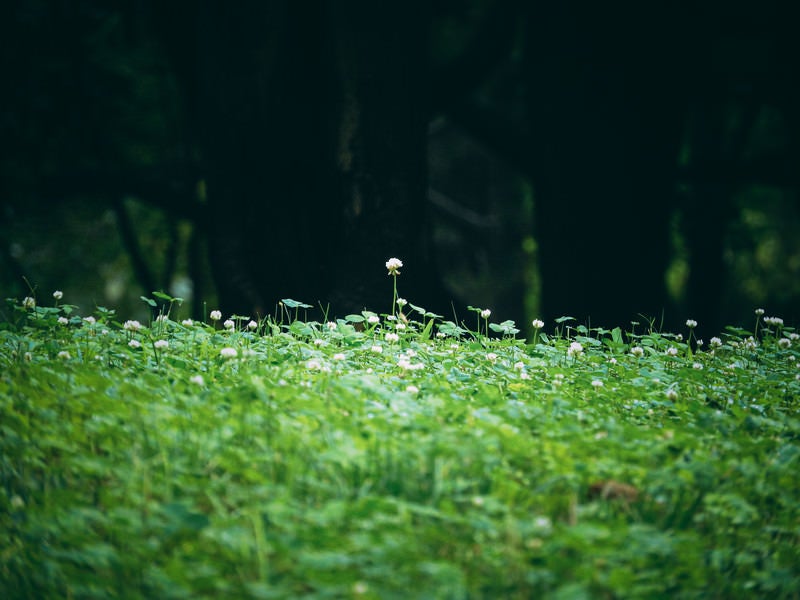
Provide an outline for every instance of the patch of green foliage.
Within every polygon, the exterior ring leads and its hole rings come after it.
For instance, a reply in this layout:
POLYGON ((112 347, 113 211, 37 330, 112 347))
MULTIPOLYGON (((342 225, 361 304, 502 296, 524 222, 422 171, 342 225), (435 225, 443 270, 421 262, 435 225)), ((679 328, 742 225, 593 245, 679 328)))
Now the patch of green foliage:
POLYGON ((275 316, 255 321, 239 316, 202 323, 177 322, 168 317, 175 300, 160 294, 161 316, 148 325, 119 321, 113 311, 101 308, 83 319, 72 305, 12 301, 0 337, 0 598, 23 598, 720 598, 800 596, 800 432, 797 334, 777 319, 758 320, 753 332, 736 329, 701 345, 689 324, 686 337, 662 332, 590 329, 561 318, 551 333, 537 321, 534 340, 520 340, 514 322, 491 323, 489 311, 478 311, 477 331, 397 300, 398 307, 383 317, 368 311, 329 322, 308 320, 309 305, 287 299, 275 316))

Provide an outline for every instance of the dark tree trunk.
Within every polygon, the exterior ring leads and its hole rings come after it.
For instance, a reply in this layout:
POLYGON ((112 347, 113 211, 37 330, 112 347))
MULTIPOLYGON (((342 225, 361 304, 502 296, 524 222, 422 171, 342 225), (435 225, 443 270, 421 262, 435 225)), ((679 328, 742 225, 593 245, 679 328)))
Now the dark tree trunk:
POLYGON ((416 293, 434 279, 422 245, 425 218, 427 110, 424 103, 427 48, 424 2, 405 3, 388 19, 385 10, 369 2, 299 4, 287 1, 207 4, 200 20, 200 116, 205 132, 202 144, 208 187, 211 262, 223 309, 241 312, 269 312, 280 298, 289 297, 308 302, 331 302, 334 315, 364 307, 387 311, 392 291, 382 264, 393 255, 409 264, 400 281, 416 293))
POLYGON ((681 134, 682 107, 675 84, 674 43, 666 44, 670 26, 638 15, 633 4, 608 12, 607 5, 588 2, 538 4, 528 15, 527 75, 533 149, 536 230, 540 248, 543 312, 548 319, 566 314, 603 326, 626 325, 639 314, 660 318, 667 298, 664 281, 669 254, 668 225, 673 205, 673 175, 681 134))

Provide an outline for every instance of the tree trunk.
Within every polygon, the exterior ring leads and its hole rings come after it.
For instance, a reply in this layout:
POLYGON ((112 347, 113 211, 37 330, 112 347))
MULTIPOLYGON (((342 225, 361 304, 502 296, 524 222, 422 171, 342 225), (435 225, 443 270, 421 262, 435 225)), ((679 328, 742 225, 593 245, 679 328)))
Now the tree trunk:
POLYGON ((604 5, 588 2, 540 4, 528 14, 527 76, 532 135, 536 230, 540 248, 543 312, 549 319, 565 314, 603 326, 627 325, 641 313, 659 320, 667 299, 664 280, 669 254, 668 225, 673 205, 673 174, 681 133, 680 127, 682 106, 677 96, 675 69, 665 38, 670 25, 637 18, 634 5, 609 13, 604 5))

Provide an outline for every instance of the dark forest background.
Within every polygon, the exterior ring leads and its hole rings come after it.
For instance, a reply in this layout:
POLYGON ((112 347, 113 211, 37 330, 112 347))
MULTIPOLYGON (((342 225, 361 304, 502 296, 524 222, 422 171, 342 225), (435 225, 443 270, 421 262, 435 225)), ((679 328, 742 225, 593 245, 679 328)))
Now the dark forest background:
POLYGON ((145 309, 138 296, 159 289, 187 299, 182 311, 197 318, 218 305, 227 313, 270 315, 279 299, 288 297, 327 307, 338 316, 364 308, 388 311, 392 288, 382 264, 393 255, 404 260, 400 294, 448 317, 468 304, 492 308, 496 317, 520 322, 566 315, 606 327, 651 317, 673 328, 693 317, 710 336, 727 324, 751 324, 756 306, 796 323, 800 314, 800 41, 788 2, 558 2, 501 0, 376 2, 282 1, 28 0, 2 4, 0 19, 4 89, 0 101, 0 287, 2 297, 28 295, 27 278, 42 299, 61 288, 70 304, 116 306, 127 315, 145 309))

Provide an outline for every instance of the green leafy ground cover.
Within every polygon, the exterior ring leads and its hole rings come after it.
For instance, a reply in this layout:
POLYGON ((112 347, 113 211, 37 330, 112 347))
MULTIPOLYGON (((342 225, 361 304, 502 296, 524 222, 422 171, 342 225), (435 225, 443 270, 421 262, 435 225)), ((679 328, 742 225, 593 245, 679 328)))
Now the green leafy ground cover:
POLYGON ((681 337, 639 326, 640 331, 588 329, 564 318, 524 342, 511 322, 497 323, 477 308, 469 329, 406 304, 396 317, 365 312, 334 321, 313 321, 308 306, 287 299, 278 314, 255 323, 246 318, 190 323, 163 316, 148 325, 118 321, 114 312, 100 307, 89 319, 69 304, 13 301, 0 332, 0 585, 1 598, 800 598, 800 432, 797 334, 777 319, 757 317, 753 332, 733 329, 699 347, 689 327, 681 337))

